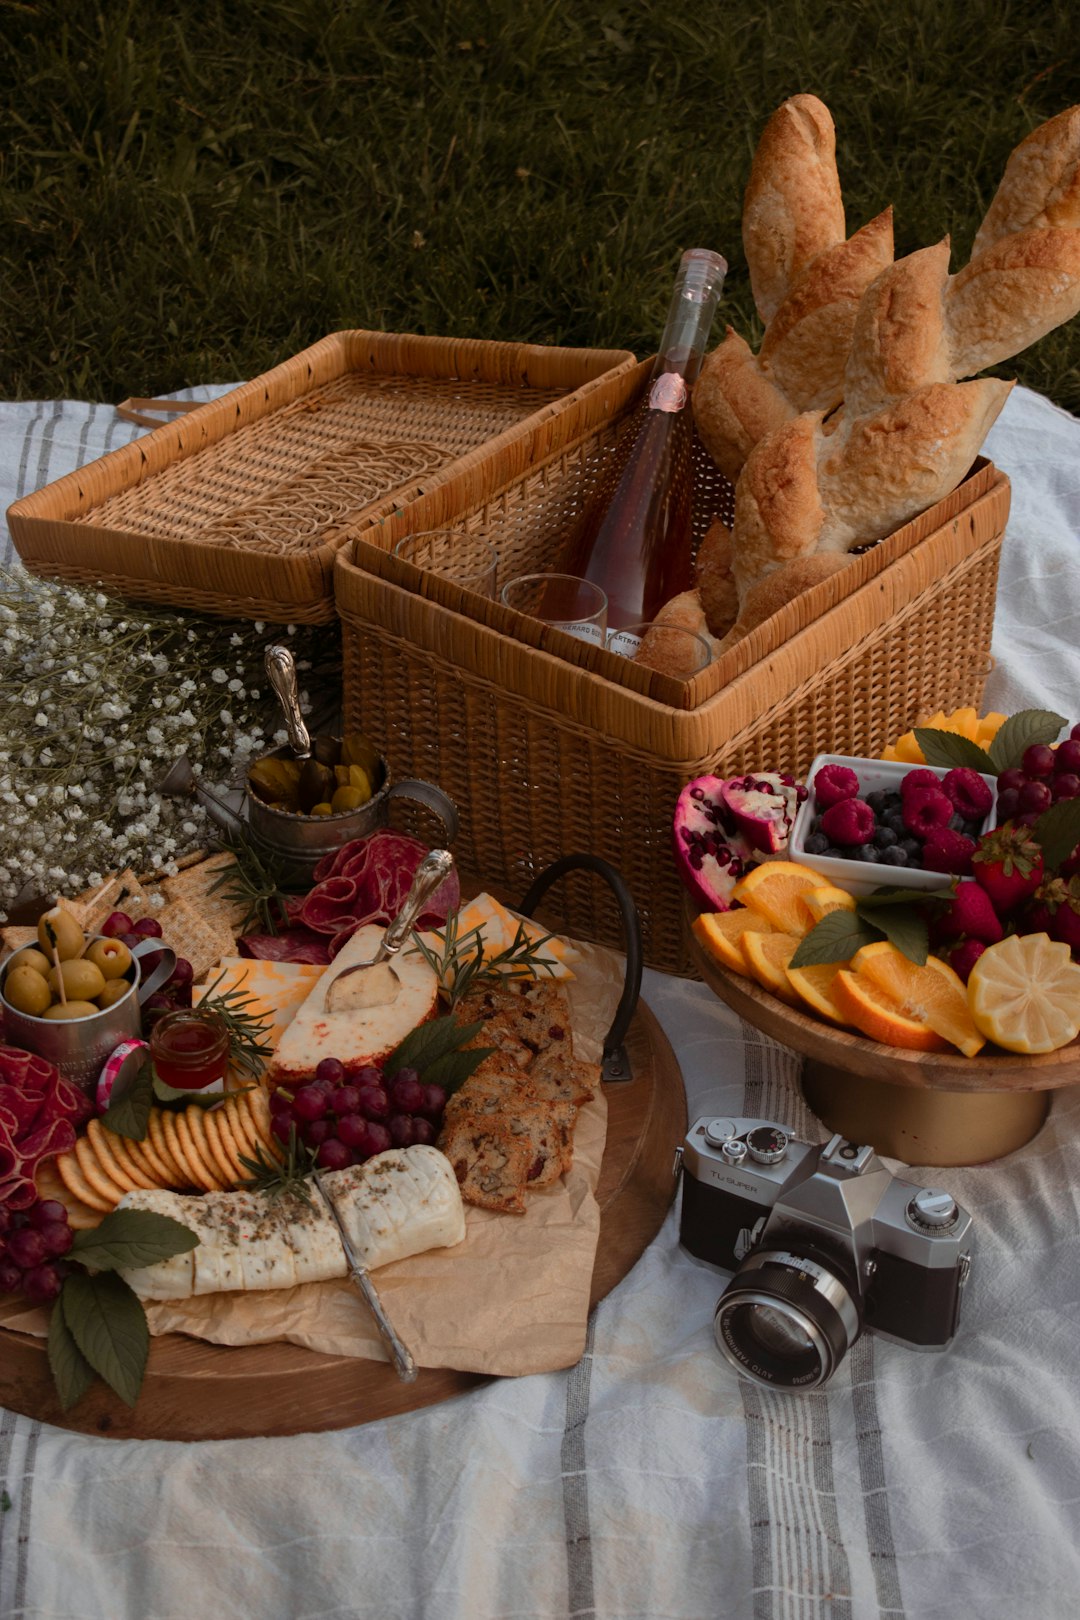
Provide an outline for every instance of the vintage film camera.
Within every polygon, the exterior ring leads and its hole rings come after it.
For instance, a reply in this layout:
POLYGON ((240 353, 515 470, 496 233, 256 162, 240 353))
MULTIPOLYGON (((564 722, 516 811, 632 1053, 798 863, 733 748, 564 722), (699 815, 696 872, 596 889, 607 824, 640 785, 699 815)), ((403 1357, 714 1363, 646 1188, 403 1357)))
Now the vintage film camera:
POLYGON ((836 1135, 822 1147, 799 1142, 778 1125, 762 1120, 703 1117, 694 1122, 676 1156, 683 1170, 680 1242, 694 1256, 735 1274, 717 1304, 713 1328, 718 1347, 741 1375, 769 1386, 799 1390, 824 1385, 862 1331, 867 1330, 918 1349, 944 1349, 956 1334, 963 1290, 969 1274, 973 1240, 971 1216, 944 1190, 923 1188, 894 1177, 871 1150, 836 1135))

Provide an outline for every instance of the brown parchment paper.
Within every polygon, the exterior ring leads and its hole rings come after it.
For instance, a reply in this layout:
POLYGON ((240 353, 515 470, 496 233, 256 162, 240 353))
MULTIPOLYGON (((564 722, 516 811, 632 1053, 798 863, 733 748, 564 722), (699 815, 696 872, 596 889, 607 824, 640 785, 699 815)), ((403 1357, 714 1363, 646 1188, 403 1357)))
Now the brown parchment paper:
MULTIPOLYGON (((502 1215, 466 1206, 466 1237, 460 1245, 415 1256, 371 1274, 393 1323, 420 1365, 513 1376, 573 1366, 584 1350, 591 1281, 601 1218, 595 1194, 606 1137, 607 1104, 602 1094, 578 1113, 572 1170, 554 1187, 529 1195, 525 1216, 502 1215)), ((152 1334, 180 1332, 224 1346, 284 1340, 324 1353, 387 1360, 366 1307, 351 1283, 345 1280, 256 1293, 226 1293, 145 1305, 152 1334)), ((572 1012, 575 1056, 597 1062, 622 989, 622 959, 597 947, 583 945, 574 980, 565 981, 572 1012)), ((39 1335, 48 1329, 45 1312, 15 1306, 0 1316, 5 1326, 39 1335)))

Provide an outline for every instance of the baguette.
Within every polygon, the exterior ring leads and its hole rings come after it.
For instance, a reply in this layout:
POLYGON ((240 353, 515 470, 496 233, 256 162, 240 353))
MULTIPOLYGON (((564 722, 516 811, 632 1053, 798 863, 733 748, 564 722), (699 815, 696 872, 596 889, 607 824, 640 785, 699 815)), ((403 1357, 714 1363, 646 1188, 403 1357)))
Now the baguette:
POLYGON ((755 303, 764 321, 771 321, 797 278, 817 255, 843 241, 846 234, 843 203, 835 159, 835 128, 827 108, 815 95, 799 94, 784 102, 768 121, 758 143, 743 203, 743 239, 755 303))
POLYGON ((1080 229, 1080 106, 1074 106, 1040 125, 1015 148, 1008 159, 1000 184, 974 239, 972 256, 974 260, 1003 238, 1028 229, 1080 229))
POLYGON ((748 590, 745 603, 735 623, 718 644, 718 653, 723 653, 809 588, 846 567, 852 559, 848 556, 827 552, 814 552, 783 565, 761 579, 748 590))
POLYGON ((695 580, 707 626, 712 635, 722 637, 736 620, 739 607, 738 594, 732 572, 732 533, 718 518, 713 523, 701 541, 695 564, 695 580))

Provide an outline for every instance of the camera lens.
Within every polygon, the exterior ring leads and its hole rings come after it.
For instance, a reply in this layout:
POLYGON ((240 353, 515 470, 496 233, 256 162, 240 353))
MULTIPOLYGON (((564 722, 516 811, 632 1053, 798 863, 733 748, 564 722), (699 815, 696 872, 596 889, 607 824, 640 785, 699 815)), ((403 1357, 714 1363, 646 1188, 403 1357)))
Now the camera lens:
POLYGON ((713 1328, 718 1348, 742 1376, 775 1387, 804 1389, 820 1386, 828 1380, 860 1332, 861 1318, 848 1284, 823 1260, 782 1251, 759 1251, 747 1257, 717 1304, 713 1328))

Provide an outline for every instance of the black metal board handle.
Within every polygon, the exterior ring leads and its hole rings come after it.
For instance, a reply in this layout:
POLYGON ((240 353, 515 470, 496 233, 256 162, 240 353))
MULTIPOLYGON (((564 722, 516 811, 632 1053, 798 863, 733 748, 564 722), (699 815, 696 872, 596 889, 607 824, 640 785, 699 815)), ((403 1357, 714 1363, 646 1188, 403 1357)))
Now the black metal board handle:
POLYGON ((608 862, 595 855, 579 853, 565 855, 549 865, 537 876, 517 908, 522 914, 530 917, 548 889, 570 872, 585 871, 600 877, 611 889, 620 911, 626 965, 623 991, 612 1024, 604 1041, 602 1070, 605 1080, 629 1080, 632 1076, 623 1044, 639 998, 643 964, 640 922, 632 895, 620 872, 608 862))

